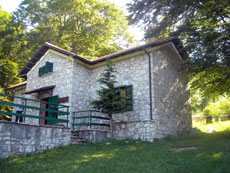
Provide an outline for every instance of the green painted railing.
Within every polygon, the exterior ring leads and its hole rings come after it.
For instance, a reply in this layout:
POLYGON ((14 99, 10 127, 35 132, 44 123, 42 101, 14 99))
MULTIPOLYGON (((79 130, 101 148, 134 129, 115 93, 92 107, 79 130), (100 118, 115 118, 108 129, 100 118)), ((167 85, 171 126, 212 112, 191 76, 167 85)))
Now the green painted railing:
POLYGON ((23 113, 8 112, 0 110, 0 114, 2 114, 10 116, 26 117, 28 118, 39 119, 39 124, 41 120, 47 120, 47 124, 66 123, 68 128, 69 116, 69 106, 59 104, 55 104, 39 100, 31 99, 17 96, 13 96, 5 94, 1 94, 0 92, 0 95, 2 98, 7 97, 15 99, 18 99, 18 101, 23 100, 26 102, 24 104, 20 104, 11 102, 5 101, 0 98, 0 105, 8 106, 13 107, 19 107, 24 109, 23 113), (28 114, 27 115, 28 110, 32 110, 32 114, 33 114, 33 111, 39 111, 39 115, 32 115, 28 114), (48 117, 41 116, 41 115, 43 111, 47 112, 48 117), (43 108, 42 106, 43 104, 47 104, 48 106, 48 108, 43 108), (60 118, 58 117, 61 116, 66 116, 66 119, 60 118), (53 107, 56 109, 51 109, 51 107, 53 107), (37 104, 38 106, 33 105, 33 104, 37 104))
POLYGON ((75 130, 75 126, 103 126, 110 127, 109 121, 110 119, 109 117, 105 117, 105 114, 99 111, 93 110, 83 110, 81 111, 73 112, 73 118, 72 116, 73 121, 72 126, 73 130, 75 130), (100 122, 98 122, 99 119, 100 122), (97 121, 95 121, 96 119, 97 121))

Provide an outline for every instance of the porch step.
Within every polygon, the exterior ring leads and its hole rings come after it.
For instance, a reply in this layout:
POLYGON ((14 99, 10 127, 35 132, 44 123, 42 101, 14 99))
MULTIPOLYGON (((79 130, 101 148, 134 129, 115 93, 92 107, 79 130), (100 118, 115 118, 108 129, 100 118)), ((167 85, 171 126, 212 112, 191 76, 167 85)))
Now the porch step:
POLYGON ((83 144, 87 142, 87 141, 81 138, 77 133, 73 132, 71 132, 71 143, 74 144, 83 144))
POLYGON ((87 142, 87 141, 83 139, 79 139, 78 137, 72 137, 71 135, 71 144, 83 144, 87 142))
POLYGON ((93 143, 97 142, 101 142, 106 140, 109 132, 108 131, 96 130, 76 130, 71 132, 71 137, 72 143, 76 142, 77 144, 79 142, 83 143, 87 141, 88 142, 93 142, 93 143))

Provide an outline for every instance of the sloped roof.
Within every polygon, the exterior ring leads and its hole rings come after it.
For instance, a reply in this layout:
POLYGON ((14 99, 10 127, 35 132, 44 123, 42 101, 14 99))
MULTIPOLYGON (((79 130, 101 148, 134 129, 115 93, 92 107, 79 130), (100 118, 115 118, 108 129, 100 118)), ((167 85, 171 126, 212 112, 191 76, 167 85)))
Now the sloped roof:
POLYGON ((132 53, 139 51, 140 51, 146 48, 158 46, 169 42, 175 43, 174 44, 177 49, 179 49, 183 46, 180 44, 180 40, 177 38, 165 38, 167 39, 163 39, 155 41, 150 42, 146 44, 134 47, 117 52, 100 57, 93 60, 89 60, 82 57, 78 55, 66 50, 47 42, 46 41, 36 54, 32 57, 21 71, 18 76, 21 77, 26 78, 27 73, 32 69, 32 68, 48 50, 51 49, 68 56, 71 56, 76 59, 88 65, 92 65, 106 61, 107 58, 111 58, 111 59, 126 55, 132 53))
POLYGON ((24 81, 24 82, 17 84, 7 88, 6 90, 18 88, 24 86, 26 86, 27 82, 28 81, 24 81))

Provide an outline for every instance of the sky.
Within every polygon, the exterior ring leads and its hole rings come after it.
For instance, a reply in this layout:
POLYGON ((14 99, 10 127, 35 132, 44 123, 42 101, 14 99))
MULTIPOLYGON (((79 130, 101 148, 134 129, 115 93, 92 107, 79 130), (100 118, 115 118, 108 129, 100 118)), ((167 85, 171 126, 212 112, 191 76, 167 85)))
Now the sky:
MULTIPOLYGON (((0 5, 2 9, 10 13, 15 10, 16 10, 16 9, 22 0, 0 0, 0 5)), ((142 37, 143 39, 144 32, 139 28, 135 26, 129 26, 129 32, 134 36, 136 40, 141 41, 142 37)), ((131 1, 129 0, 108 0, 111 2, 115 3, 116 5, 124 10, 126 9, 125 4, 131 1)), ((128 14, 127 10, 126 12, 125 10, 126 14, 128 14)))

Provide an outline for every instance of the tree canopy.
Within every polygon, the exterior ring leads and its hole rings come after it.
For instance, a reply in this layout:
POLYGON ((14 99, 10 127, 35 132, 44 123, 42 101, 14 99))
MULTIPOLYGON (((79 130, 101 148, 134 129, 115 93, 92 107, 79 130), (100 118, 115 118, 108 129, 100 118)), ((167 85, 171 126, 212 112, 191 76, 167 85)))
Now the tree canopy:
POLYGON ((184 46, 190 57, 190 59, 185 63, 186 69, 190 72, 192 80, 190 85, 194 88, 198 88, 202 91, 204 95, 214 96, 226 93, 230 94, 229 84, 230 86, 230 7, 230 0, 195 0, 191 1, 183 0, 133 0, 131 4, 129 4, 129 10, 131 13, 130 18, 133 24, 139 24, 146 30, 145 39, 151 39, 169 36, 174 36, 179 37, 182 41, 184 46))
POLYGON ((123 46, 127 47, 133 40, 127 31, 128 24, 123 11, 119 10, 115 5, 110 3, 110 2, 98 0, 23 0, 19 7, 19 9, 14 13, 18 21, 22 21, 26 26, 28 34, 28 40, 34 51, 46 41, 71 51, 77 54, 90 59, 97 57, 120 50, 121 48, 121 43, 126 43, 123 46))
POLYGON ((19 79, 15 76, 18 74, 18 67, 23 63, 23 59, 20 59, 22 52, 23 48, 26 44, 27 43, 23 40, 24 32, 25 31, 20 23, 15 23, 15 20, 13 16, 0 8, 0 88, 7 88, 8 86, 18 82, 19 79))

